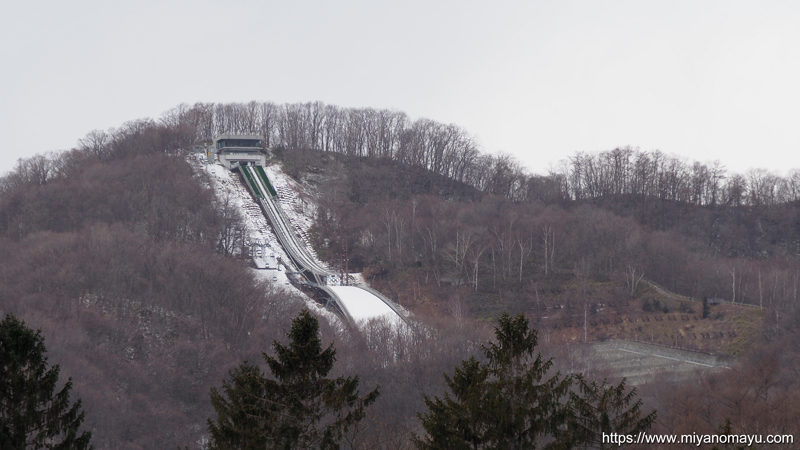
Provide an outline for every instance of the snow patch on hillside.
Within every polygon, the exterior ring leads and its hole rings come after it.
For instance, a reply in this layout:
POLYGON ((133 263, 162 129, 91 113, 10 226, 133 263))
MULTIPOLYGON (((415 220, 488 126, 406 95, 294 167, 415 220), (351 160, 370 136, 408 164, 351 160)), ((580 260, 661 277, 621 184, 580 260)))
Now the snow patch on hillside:
MULTIPOLYGON (((327 310, 290 283, 287 273, 298 271, 287 256, 270 226, 260 207, 254 200, 250 192, 240 180, 239 175, 217 164, 206 164, 202 156, 188 159, 193 167, 208 174, 212 188, 220 202, 227 201, 242 214, 247 231, 246 244, 252 248, 258 247, 264 259, 271 262, 270 267, 276 268, 268 270, 251 269, 257 280, 272 283, 274 290, 282 290, 301 297, 309 309, 326 318, 335 329, 343 329, 344 325, 339 317, 327 310)), ((300 204, 297 194, 291 196, 288 191, 293 187, 281 177, 274 176, 270 173, 270 180, 279 179, 281 188, 291 204, 293 204, 291 199, 300 204)), ((296 228, 298 223, 306 223, 298 213, 289 215, 288 207, 286 211, 296 228)), ((305 228, 306 235, 311 222, 305 228)))
POLYGON ((316 205, 313 200, 314 197, 308 193, 302 185, 286 174, 281 169, 278 165, 273 164, 263 168, 278 195, 279 203, 283 211, 290 220, 296 234, 305 242, 306 246, 312 255, 319 261, 318 257, 310 244, 309 235, 309 231, 313 224, 316 212, 316 205))
MULTIPOLYGON (((278 270, 262 270, 252 269, 257 279, 272 283, 276 289, 282 289, 300 295, 311 310, 328 319, 329 323, 340 331, 344 326, 340 318, 314 301, 290 283, 286 273, 297 271, 277 239, 261 209, 237 174, 217 164, 205 164, 203 157, 191 160, 194 166, 208 174, 213 188, 220 201, 227 201, 243 214, 247 230, 247 244, 250 248, 258 247, 260 254, 250 255, 260 257, 268 263, 269 267, 275 267, 277 261, 278 270)), ((277 193, 281 208, 289 220, 295 232, 301 239, 313 257, 318 258, 310 244, 309 231, 313 225, 317 207, 312 194, 305 190, 304 186, 285 174, 278 165, 274 164, 263 168, 277 193)), ((369 321, 382 320, 396 327, 402 325, 403 321, 388 305, 368 291, 352 286, 342 286, 338 276, 330 276, 327 283, 337 294, 359 327, 363 329, 369 321)), ((365 286, 366 282, 359 272, 349 275, 349 283, 359 286, 365 286)), ((407 316, 408 312, 398 307, 403 315, 407 316)))

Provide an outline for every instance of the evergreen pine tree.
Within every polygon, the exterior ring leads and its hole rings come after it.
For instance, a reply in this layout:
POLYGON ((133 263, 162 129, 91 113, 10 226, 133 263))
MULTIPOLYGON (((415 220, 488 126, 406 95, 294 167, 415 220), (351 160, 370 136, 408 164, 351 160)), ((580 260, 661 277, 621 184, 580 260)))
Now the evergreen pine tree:
POLYGON ((84 417, 80 400, 70 405, 69 394, 73 384, 70 378, 60 391, 55 392, 60 370, 58 364, 47 370, 46 346, 39 330, 35 332, 26 326, 24 322, 9 314, 0 324, 0 448, 11 450, 51 449, 56 450, 82 450, 90 448, 91 432, 78 432, 84 417))
POLYGON ((246 363, 230 373, 231 380, 222 386, 228 399, 223 398, 216 390, 212 390, 212 401, 218 417, 216 422, 209 420, 209 430, 212 436, 212 449, 239 449, 262 448, 287 449, 306 448, 337 449, 345 432, 364 417, 364 409, 375 401, 378 395, 378 388, 363 396, 359 396, 358 389, 359 380, 357 376, 326 379, 336 360, 333 344, 322 350, 318 320, 305 309, 293 321, 288 336, 290 340, 287 346, 274 341, 273 346, 276 356, 263 355, 274 379, 264 378, 259 369, 246 363))
POLYGON ((619 444, 603 443, 603 433, 607 434, 614 433, 626 435, 635 435, 642 431, 647 431, 656 420, 656 411, 652 412, 642 418, 641 413, 642 399, 634 400, 636 396, 636 388, 627 391, 624 378, 619 385, 609 385, 605 380, 599 385, 595 382, 588 383, 581 375, 573 377, 577 384, 577 392, 570 392, 570 409, 571 417, 568 428, 573 443, 587 445, 591 448, 606 449, 618 448, 619 444))
POLYGON ((425 396, 424 401, 430 412, 420 415, 423 426, 428 434, 427 439, 414 438, 416 446, 421 449, 451 449, 455 450, 481 448, 488 442, 490 421, 486 415, 489 411, 485 402, 487 395, 487 387, 486 382, 489 375, 487 367, 472 357, 462 362, 461 367, 455 367, 452 378, 445 374, 445 381, 452 395, 445 393, 442 399, 425 396))
POLYGON ((553 364, 552 359, 544 359, 540 353, 535 353, 535 348, 538 344, 538 334, 536 330, 529 328, 529 323, 522 313, 512 318, 506 313, 501 316, 495 331, 496 341, 483 348, 488 360, 488 366, 495 379, 491 386, 490 401, 494 406, 494 432, 491 449, 524 449, 535 448, 547 438, 550 442, 544 447, 558 447, 568 415, 566 399, 571 383, 570 377, 563 377, 558 373, 546 378, 553 364))
POLYGON ((264 386, 264 376, 259 368, 244 361, 241 365, 229 372, 230 381, 223 381, 223 395, 218 392, 216 388, 212 388, 210 395, 212 405, 217 413, 218 417, 216 422, 208 421, 208 428, 216 444, 215 448, 222 450, 254 450, 267 448, 267 437, 270 433, 265 415, 260 405, 260 399, 265 397, 264 386))
POLYGON ((482 348, 488 363, 482 364, 473 359, 462 362, 461 369, 457 368, 452 379, 445 377, 452 396, 448 392, 443 398, 425 399, 429 412, 418 415, 427 435, 413 438, 418 449, 526 449, 542 446, 556 448, 563 445, 562 436, 569 413, 565 400, 570 386, 570 377, 563 378, 557 373, 546 379, 547 372, 552 368, 552 360, 546 360, 539 354, 535 354, 537 331, 530 328, 527 319, 521 314, 515 317, 503 314, 495 330, 496 341, 482 348))

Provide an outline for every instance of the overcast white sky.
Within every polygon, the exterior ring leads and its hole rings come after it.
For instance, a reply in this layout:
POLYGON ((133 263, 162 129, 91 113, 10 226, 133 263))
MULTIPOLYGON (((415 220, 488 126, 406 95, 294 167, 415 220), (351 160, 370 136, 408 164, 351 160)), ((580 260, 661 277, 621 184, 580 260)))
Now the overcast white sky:
POLYGON ((594 152, 627 145, 703 161, 719 160, 736 172, 759 166, 784 174, 789 168, 800 168, 800 2, 796 1, 465 1, 234 1, 88 1, 0 1, 0 174, 11 169, 19 157, 73 147, 89 130, 117 127, 127 120, 156 116, 181 103, 251 101, 298 102, 317 101, 348 107, 396 108, 411 115, 459 125, 477 137, 485 151, 512 153, 532 172, 545 173, 552 164, 579 151, 594 152))

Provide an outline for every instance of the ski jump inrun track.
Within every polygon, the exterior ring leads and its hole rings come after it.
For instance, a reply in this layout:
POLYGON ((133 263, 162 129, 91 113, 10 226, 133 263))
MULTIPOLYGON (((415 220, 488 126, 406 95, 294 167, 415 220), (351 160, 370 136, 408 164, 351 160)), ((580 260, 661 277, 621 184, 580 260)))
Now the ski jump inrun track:
POLYGON ((404 317, 399 307, 383 295, 373 289, 363 286, 328 286, 328 280, 336 277, 338 273, 329 269, 310 252, 308 246, 295 232, 290 220, 284 212, 279 202, 278 195, 262 166, 242 163, 236 166, 245 183, 259 204, 272 225, 279 242, 293 263, 306 279, 306 284, 323 291, 348 322, 355 325, 364 320, 380 317, 384 317, 392 322, 405 322, 404 317))

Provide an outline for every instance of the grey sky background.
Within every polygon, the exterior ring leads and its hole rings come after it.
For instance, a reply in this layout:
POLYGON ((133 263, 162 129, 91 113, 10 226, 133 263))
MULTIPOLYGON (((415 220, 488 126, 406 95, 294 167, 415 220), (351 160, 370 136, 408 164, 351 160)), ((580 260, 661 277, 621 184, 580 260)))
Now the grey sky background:
POLYGON ((595 152, 626 145, 702 161, 720 160, 729 170, 740 172, 759 167, 785 174, 788 169, 800 167, 800 1, 482 1, 178 1, 0 1, 0 174, 11 169, 19 157, 73 147, 89 130, 114 128, 129 120, 157 116, 180 103, 270 101, 278 103, 316 101, 347 107, 395 108, 413 117, 460 125, 477 138, 485 152, 513 154, 529 171, 540 173, 578 151, 595 152))

